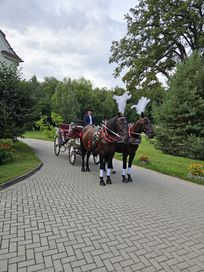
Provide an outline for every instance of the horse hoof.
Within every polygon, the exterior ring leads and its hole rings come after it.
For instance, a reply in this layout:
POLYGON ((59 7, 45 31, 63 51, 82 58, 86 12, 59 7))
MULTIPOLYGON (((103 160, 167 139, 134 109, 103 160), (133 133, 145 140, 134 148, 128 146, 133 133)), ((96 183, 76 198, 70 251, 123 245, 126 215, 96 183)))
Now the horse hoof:
POLYGON ((101 186, 105 186, 106 185, 104 181, 105 180, 100 180, 100 184, 101 186))
POLYGON ((116 171, 114 170, 112 170, 112 174, 116 174, 116 171))
POLYGON ((81 168, 81 172, 86 172, 85 168, 81 168))
POLYGON ((106 184, 112 184, 112 182, 109 176, 106 180, 106 184))
POLYGON ((86 168, 86 171, 89 172, 91 171, 90 168, 86 168))
POLYGON ((130 175, 128 175, 128 182, 133 182, 133 181, 130 175))
POLYGON ((124 183, 128 183, 128 179, 124 176, 122 176, 122 182, 124 183))

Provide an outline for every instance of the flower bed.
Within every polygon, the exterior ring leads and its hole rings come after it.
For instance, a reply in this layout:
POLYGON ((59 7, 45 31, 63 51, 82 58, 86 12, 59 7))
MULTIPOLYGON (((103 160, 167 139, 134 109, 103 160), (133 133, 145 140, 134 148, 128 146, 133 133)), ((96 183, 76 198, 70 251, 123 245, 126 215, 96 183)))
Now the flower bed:
POLYGON ((142 155, 139 157, 139 161, 145 163, 149 163, 150 162, 150 158, 146 155, 142 155))
POLYGON ((193 179, 200 180, 204 180, 204 165, 199 163, 193 163, 189 166, 188 171, 189 169, 188 177, 193 179))

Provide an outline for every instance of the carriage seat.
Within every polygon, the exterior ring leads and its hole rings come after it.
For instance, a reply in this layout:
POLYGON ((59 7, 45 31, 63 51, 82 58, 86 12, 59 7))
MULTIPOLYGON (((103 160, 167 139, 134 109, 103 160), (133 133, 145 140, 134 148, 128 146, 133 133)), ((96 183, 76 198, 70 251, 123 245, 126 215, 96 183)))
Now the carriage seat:
POLYGON ((62 130, 68 130, 69 128, 69 124, 61 124, 60 127, 62 130))
POLYGON ((64 137, 63 141, 66 141, 64 140, 68 137, 70 126, 69 124, 61 124, 59 127, 59 131, 62 136, 64 137))

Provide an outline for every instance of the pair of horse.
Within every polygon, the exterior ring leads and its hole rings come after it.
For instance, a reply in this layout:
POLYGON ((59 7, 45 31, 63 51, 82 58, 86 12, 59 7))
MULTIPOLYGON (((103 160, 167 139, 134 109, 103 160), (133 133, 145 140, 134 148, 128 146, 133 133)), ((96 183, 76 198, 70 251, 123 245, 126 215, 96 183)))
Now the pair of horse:
POLYGON ((89 158, 91 153, 99 154, 100 160, 100 185, 104 186, 107 184, 112 184, 111 177, 112 162, 115 152, 122 153, 123 155, 123 159, 122 182, 132 182, 131 174, 131 170, 132 164, 134 158, 141 139, 141 133, 145 133, 150 138, 154 137, 154 131, 151 123, 149 119, 142 113, 140 118, 132 124, 128 125, 127 119, 124 117, 115 117, 109 120, 100 128, 97 131, 95 127, 88 125, 82 130, 81 137, 82 163, 82 171, 90 171, 89 164, 89 158), (107 175, 106 182, 104 180, 104 176, 105 164, 107 164, 106 177, 107 175), (128 165, 127 178, 126 176, 127 164, 127 160, 129 156, 128 165), (85 165, 85 155, 87 155, 86 162, 86 168, 85 165))

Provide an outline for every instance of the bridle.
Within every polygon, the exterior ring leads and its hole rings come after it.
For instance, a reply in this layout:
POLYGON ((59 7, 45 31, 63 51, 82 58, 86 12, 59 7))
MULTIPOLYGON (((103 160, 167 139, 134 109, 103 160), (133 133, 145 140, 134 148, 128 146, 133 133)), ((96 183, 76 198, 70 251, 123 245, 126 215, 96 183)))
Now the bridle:
MULTIPOLYGON (((143 132, 139 133, 139 132, 130 131, 131 126, 130 125, 128 130, 129 132, 129 137, 133 137, 130 135, 139 135, 141 138, 141 135, 146 135, 144 136, 149 137, 147 136, 149 131, 150 132, 152 131, 146 130, 146 127, 143 122, 143 124, 140 123, 138 126, 138 128, 142 125, 143 127, 142 128, 143 132)), ((147 117, 143 117, 141 121, 145 121, 145 118, 149 124, 149 119, 147 117)), ((132 125, 135 126, 136 126, 136 124, 139 120, 137 122, 132 125)))

